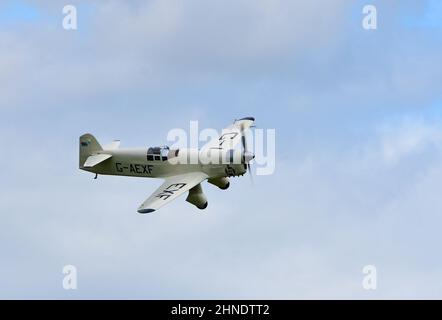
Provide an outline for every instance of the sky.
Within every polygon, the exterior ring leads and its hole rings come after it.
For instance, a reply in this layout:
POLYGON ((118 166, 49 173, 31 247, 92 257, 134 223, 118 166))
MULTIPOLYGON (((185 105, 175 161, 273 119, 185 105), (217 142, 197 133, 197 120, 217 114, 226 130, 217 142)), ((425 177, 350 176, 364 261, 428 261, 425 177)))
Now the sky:
POLYGON ((437 0, 341 1, 291 1, 275 0, 171 1, 73 0, 68 1, 7 0, 0 3, 0 147, 1 152, 0 215, 0 298, 49 299, 402 299, 442 299, 442 257, 440 253, 442 214, 442 63, 442 4, 437 0), (257 128, 276 130, 276 167, 273 175, 255 176, 253 186, 247 178, 233 178, 227 192, 203 183, 210 206, 202 212, 180 198, 151 215, 139 215, 135 209, 159 186, 159 180, 104 176, 95 181, 92 174, 78 170, 78 136, 91 131, 103 144, 119 138, 123 147, 164 145, 170 128, 188 129, 190 120, 198 120, 200 128, 222 128, 242 116, 255 116, 257 128), (77 7, 78 30, 64 30, 62 9, 67 3, 77 7), (363 6, 373 4, 377 10, 377 30, 362 28, 363 6), (77 267, 77 290, 65 290, 62 284, 66 264, 77 267), (362 286, 365 265, 376 266, 377 290, 367 290, 362 286))

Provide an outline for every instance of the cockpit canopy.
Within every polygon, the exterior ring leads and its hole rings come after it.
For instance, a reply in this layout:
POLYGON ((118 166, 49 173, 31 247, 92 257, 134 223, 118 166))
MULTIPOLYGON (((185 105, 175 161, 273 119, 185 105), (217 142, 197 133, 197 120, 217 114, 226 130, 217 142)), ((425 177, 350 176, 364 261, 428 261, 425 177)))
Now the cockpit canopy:
POLYGON ((168 146, 163 146, 159 147, 152 147, 148 148, 147 155, 147 160, 150 161, 166 161, 168 160, 168 156, 169 150, 170 150, 168 146))

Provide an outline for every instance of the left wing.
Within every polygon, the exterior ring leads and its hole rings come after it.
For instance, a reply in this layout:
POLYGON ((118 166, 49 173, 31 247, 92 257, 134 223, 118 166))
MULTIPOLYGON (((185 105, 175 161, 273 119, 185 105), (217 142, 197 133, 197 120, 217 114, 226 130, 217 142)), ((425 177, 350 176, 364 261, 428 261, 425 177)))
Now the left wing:
POLYGON ((200 172, 194 172, 192 173, 181 174, 175 176, 167 177, 162 185, 138 208, 138 213, 149 213, 159 209, 159 208, 175 199, 184 193, 208 178, 207 174, 200 172))

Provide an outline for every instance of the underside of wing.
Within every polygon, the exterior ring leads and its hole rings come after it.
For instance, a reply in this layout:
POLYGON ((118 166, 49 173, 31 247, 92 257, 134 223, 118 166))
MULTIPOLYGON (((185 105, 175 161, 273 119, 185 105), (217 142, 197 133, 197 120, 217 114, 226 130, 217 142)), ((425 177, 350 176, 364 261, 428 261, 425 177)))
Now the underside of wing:
POLYGON ((218 139, 214 139, 208 142, 201 150, 202 152, 206 153, 211 150, 215 150, 226 151, 234 149, 241 141, 242 137, 241 132, 249 129, 253 124, 255 120, 253 117, 246 117, 241 119, 236 120, 233 124, 226 128, 222 130, 222 134, 218 139))
POLYGON ((209 177, 206 174, 201 172, 193 172, 174 176, 166 178, 163 184, 138 208, 138 213, 149 213, 159 209, 161 207, 175 199, 187 191, 188 191, 209 177))

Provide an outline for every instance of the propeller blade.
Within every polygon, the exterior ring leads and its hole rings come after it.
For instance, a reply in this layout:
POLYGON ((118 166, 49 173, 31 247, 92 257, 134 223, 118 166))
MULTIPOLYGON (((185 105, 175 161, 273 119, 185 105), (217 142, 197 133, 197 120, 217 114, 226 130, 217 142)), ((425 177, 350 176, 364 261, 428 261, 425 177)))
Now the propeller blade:
POLYGON ((241 125, 241 139, 243 150, 243 155, 244 166, 247 171, 248 171, 252 185, 254 184, 253 176, 252 174, 250 162, 254 157, 253 155, 251 159, 249 159, 250 155, 248 151, 247 142, 247 140, 245 134, 244 125, 241 125))
POLYGON ((244 125, 241 125, 241 136, 242 146, 245 154, 248 150, 247 147, 247 143, 244 130, 244 125))
POLYGON ((252 185, 254 185, 254 181, 253 176, 251 169, 251 167, 250 163, 247 163, 247 170, 249 174, 252 185))

